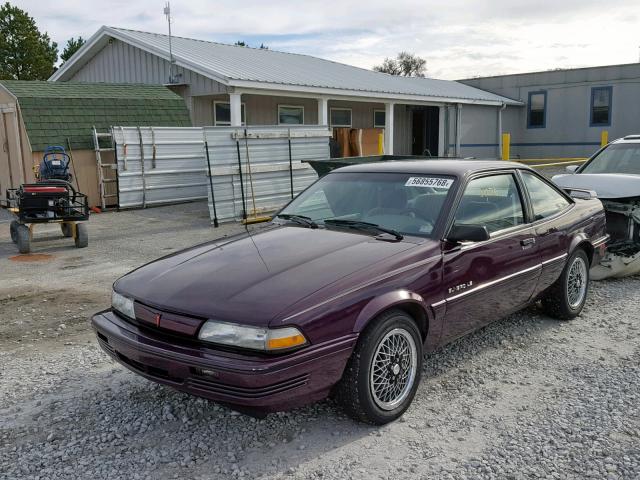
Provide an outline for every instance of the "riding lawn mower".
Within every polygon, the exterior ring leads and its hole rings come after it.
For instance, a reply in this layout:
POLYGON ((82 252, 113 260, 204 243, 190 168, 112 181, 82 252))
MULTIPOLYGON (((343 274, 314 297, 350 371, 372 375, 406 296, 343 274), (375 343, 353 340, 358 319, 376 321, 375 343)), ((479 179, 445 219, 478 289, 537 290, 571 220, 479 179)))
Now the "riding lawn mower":
POLYGON ((52 146, 45 149, 42 161, 36 169, 36 183, 23 184, 19 188, 7 189, 5 199, 0 205, 14 214, 18 218, 10 223, 11 240, 18 245, 19 253, 29 253, 31 249, 31 242, 35 225, 41 223, 59 223, 64 237, 73 237, 77 248, 85 248, 88 244, 88 233, 85 222, 89 217, 87 197, 75 189, 71 182, 73 177, 69 170, 70 158, 62 146, 52 146))

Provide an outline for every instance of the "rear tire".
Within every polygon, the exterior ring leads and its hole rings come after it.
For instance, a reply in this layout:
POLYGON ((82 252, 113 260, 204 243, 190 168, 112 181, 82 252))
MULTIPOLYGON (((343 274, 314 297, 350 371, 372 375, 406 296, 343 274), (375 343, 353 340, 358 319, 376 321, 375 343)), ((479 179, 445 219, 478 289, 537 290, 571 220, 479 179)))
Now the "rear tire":
POLYGON ((20 223, 14 220, 10 223, 10 231, 11 239, 13 243, 17 243, 17 228, 20 224, 20 223))
POLYGON ((409 407, 414 397, 420 382, 422 365, 422 339, 417 325, 413 318, 402 310, 391 310, 378 316, 362 333, 348 362, 342 378, 336 387, 334 395, 336 400, 351 417, 357 420, 376 425, 382 425, 398 419, 409 407))
POLYGON ((72 224, 66 223, 62 223, 60 224, 62 233, 64 237, 69 238, 73 236, 73 228, 72 224))
POLYGON ((84 248, 88 246, 88 231, 85 223, 76 223, 76 229, 75 244, 77 248, 84 248))
POLYGON ((586 253, 583 249, 579 248, 570 256, 560 277, 556 281, 547 291, 542 299, 542 305, 547 314, 559 320, 569 320, 574 318, 580 314, 585 304, 588 292, 589 282, 589 272, 590 264, 586 253))
POLYGON ((18 249, 21 254, 28 254, 31 250, 30 246, 31 240, 31 234, 30 230, 27 226, 22 224, 18 224, 16 228, 16 241, 18 249))

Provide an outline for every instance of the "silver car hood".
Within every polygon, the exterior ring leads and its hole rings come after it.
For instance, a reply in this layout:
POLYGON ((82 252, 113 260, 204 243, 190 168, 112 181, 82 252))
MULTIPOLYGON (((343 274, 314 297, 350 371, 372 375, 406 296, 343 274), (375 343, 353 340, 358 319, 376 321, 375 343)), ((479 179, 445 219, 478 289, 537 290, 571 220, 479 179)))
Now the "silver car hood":
POLYGON ((562 188, 576 188, 596 191, 599 198, 608 199, 635 197, 640 196, 640 175, 620 174, 585 174, 578 173, 574 174, 563 174, 552 177, 553 182, 562 188))

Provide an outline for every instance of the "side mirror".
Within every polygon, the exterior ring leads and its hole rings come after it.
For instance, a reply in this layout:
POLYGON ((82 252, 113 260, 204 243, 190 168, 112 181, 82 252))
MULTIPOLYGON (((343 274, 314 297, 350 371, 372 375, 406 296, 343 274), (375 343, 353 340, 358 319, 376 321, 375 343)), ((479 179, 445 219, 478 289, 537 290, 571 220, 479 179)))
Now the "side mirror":
POLYGON ((453 226, 447 238, 448 242, 458 243, 467 241, 476 242, 488 240, 490 236, 486 226, 480 225, 463 225, 459 224, 453 226))
POLYGON ((573 174, 578 169, 578 165, 568 165, 570 166, 566 166, 565 169, 567 172, 573 174))

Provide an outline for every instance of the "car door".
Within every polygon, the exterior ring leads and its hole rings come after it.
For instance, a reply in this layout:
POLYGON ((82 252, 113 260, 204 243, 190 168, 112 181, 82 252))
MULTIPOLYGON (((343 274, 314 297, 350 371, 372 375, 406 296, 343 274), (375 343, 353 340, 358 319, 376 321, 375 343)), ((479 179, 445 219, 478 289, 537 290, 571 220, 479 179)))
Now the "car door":
POLYGON ((531 209, 530 213, 537 238, 539 256, 541 263, 541 274, 534 294, 536 295, 550 286, 560 275, 567 260, 570 243, 569 229, 575 221, 567 214, 573 205, 572 201, 556 187, 532 172, 524 171, 520 172, 531 209))
POLYGON ((484 225, 491 236, 488 240, 477 242, 465 242, 460 245, 452 245, 448 242, 443 242, 443 283, 446 308, 442 342, 447 342, 484 324, 507 315, 528 302, 532 296, 540 270, 540 264, 534 228, 526 222, 525 205, 522 188, 514 171, 480 175, 469 180, 460 199, 451 225, 484 225))

